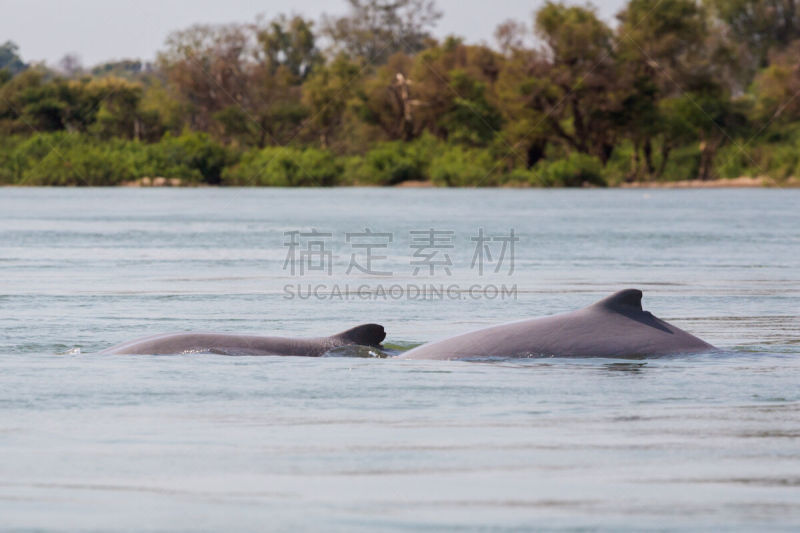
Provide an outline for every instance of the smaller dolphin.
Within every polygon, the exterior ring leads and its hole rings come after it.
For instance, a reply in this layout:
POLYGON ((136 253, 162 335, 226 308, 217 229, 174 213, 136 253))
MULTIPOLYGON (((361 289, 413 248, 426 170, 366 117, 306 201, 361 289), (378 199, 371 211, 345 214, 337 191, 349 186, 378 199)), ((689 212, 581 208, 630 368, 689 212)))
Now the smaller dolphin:
POLYGON ((153 355, 195 353, 212 353, 224 355, 248 355, 303 356, 318 357, 333 349, 348 345, 379 346, 386 336, 384 328, 377 324, 364 324, 329 337, 309 338, 305 339, 282 337, 252 336, 211 333, 182 333, 162 334, 138 339, 117 345, 101 352, 101 354, 146 354, 153 355))
POLYGON ((642 291, 635 289, 626 289, 618 292, 583 309, 547 317, 519 321, 478 330, 422 345, 398 356, 407 359, 460 359, 498 357, 561 356, 584 357, 618 357, 651 356, 705 352, 715 350, 713 346, 643 310, 641 305, 642 291))

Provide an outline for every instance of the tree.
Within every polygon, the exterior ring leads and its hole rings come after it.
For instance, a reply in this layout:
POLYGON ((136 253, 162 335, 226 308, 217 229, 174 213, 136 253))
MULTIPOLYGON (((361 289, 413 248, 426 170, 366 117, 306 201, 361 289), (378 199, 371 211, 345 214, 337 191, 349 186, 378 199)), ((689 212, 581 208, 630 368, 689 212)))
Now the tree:
POLYGON ((0 88, 0 119, 5 125, 4 129, 12 133, 32 130, 41 131, 56 131, 63 130, 85 132, 94 121, 100 101, 85 88, 89 80, 68 80, 59 77, 49 78, 49 73, 40 68, 31 68, 17 76, 0 88))
POLYGON ((12 77, 26 69, 28 66, 22 60, 18 53, 19 49, 17 45, 10 41, 6 41, 4 44, 0 45, 0 71, 6 70, 12 77))
POLYGON ((375 74, 365 81, 363 92, 360 96, 359 112, 362 118, 369 124, 378 126, 389 140, 410 140, 420 133, 419 126, 414 120, 414 108, 418 103, 411 98, 410 86, 414 83, 408 78, 412 65, 412 58, 401 51, 389 58, 384 66, 378 69, 375 74))
POLYGON ((618 89, 618 72, 616 67, 611 29, 601 21, 591 7, 572 7, 548 1, 535 15, 535 30, 546 46, 544 61, 536 65, 544 70, 537 79, 524 84, 523 90, 528 93, 529 104, 544 114, 544 119, 553 135, 572 149, 598 157, 603 163, 607 162, 618 140, 621 99, 618 89))
POLYGON ((269 145, 284 145, 294 140, 300 132, 303 122, 308 117, 308 110, 302 103, 302 87, 296 83, 296 79, 288 67, 282 66, 273 72, 269 65, 259 64, 254 68, 247 98, 238 109, 246 114, 247 123, 253 125, 253 135, 256 146, 263 147, 269 145))
POLYGON ((255 25, 230 25, 220 26, 196 26, 169 36, 167 50, 159 55, 159 62, 170 83, 184 104, 193 129, 215 133, 229 142, 234 141, 247 145, 283 144, 293 139, 307 113, 301 102, 301 90, 297 74, 305 70, 306 60, 293 53, 294 47, 285 48, 281 51, 271 48, 268 54, 261 47, 272 40, 259 42, 259 35, 264 36, 255 25))
POLYGON ((141 84, 115 77, 105 77, 91 80, 85 87, 86 92, 90 94, 93 101, 99 102, 95 122, 92 128, 94 132, 102 137, 118 137, 132 139, 140 139, 146 135, 145 124, 140 111, 140 103, 144 92, 141 84))
POLYGON ((715 11, 715 15, 729 27, 731 39, 742 44, 739 48, 739 61, 749 59, 751 73, 768 65, 770 49, 776 48, 780 51, 784 49, 793 41, 800 38, 800 7, 795 0, 704 0, 715 11))
POLYGON ((536 51, 524 48, 517 48, 512 50, 503 63, 496 86, 497 97, 504 124, 501 134, 503 145, 507 146, 506 157, 510 157, 510 167, 521 165, 529 169, 543 158, 548 144, 563 142, 555 138, 549 125, 548 114, 549 108, 541 108, 540 93, 552 92, 551 99, 556 97, 555 89, 547 77, 550 66, 549 62, 536 51))
POLYGON ((281 14, 264 26, 257 29, 257 38, 264 56, 264 60, 273 74, 281 67, 285 67, 299 82, 306 79, 313 69, 324 61, 321 51, 317 48, 315 35, 312 30, 314 23, 299 16, 295 16, 290 19, 281 14))
POLYGON ((192 128, 207 132, 212 128, 213 115, 231 105, 241 105, 247 96, 252 77, 251 68, 255 51, 249 28, 243 25, 231 24, 217 26, 197 25, 185 30, 172 33, 167 40, 167 49, 159 55, 159 64, 174 88, 185 104, 192 128))
POLYGON ((58 61, 58 70, 64 75, 68 77, 74 77, 82 74, 84 70, 82 64, 80 57, 76 54, 72 53, 67 53, 58 61))
POLYGON ((453 142, 481 146, 488 144, 501 127, 502 117, 494 105, 493 87, 498 77, 502 59, 497 53, 484 46, 468 46, 451 36, 441 45, 433 46, 416 55, 410 75, 412 82, 411 89, 412 103, 416 104, 415 114, 416 130, 426 130, 439 137, 453 142))
POLYGON ((316 70, 303 85, 303 100, 309 110, 310 118, 309 124, 318 135, 322 148, 327 148, 330 144, 336 130, 341 124, 348 107, 359 89, 360 76, 362 68, 359 64, 354 62, 344 54, 339 54, 330 64, 316 70))
POLYGON ((174 96, 173 92, 167 86, 166 82, 158 77, 154 77, 147 80, 143 87, 143 92, 139 107, 139 114, 143 123, 142 138, 152 141, 160 139, 166 131, 178 135, 186 128, 186 119, 185 104, 174 96))
POLYGON ((663 135, 667 121, 659 112, 659 103, 662 99, 677 96, 682 90, 681 84, 694 77, 708 75, 702 71, 708 63, 708 31, 705 13, 693 0, 630 0, 625 9, 616 16, 620 22, 616 35, 620 77, 626 95, 623 101, 623 124, 633 144, 633 160, 631 178, 652 177, 657 170, 653 155, 654 140, 660 137, 661 161, 658 170, 663 171, 672 148, 671 135, 663 135))
MULTIPOLYGON (((0 84, 0 133, 11 134, 22 132, 36 127, 23 122, 22 117, 26 103, 24 97, 25 93, 30 90, 36 90, 43 84, 44 73, 37 69, 29 69, 20 75, 12 78, 4 84, 0 84)), ((0 72, 8 72, 8 69, 0 72)))
POLYGON ((769 66, 759 72, 754 81, 752 89, 755 97, 755 117, 764 124, 773 123, 783 125, 800 120, 800 102, 797 96, 800 92, 800 62, 797 57, 800 52, 800 41, 796 41, 783 52, 774 54, 769 66))
POLYGON ((144 63, 140 60, 129 59, 102 63, 91 68, 91 75, 95 77, 108 76, 112 76, 131 79, 140 79, 146 74, 152 71, 153 67, 151 63, 144 63))
POLYGON ((344 52, 351 56, 364 58, 368 64, 384 64, 390 57, 399 52, 412 54, 424 49, 426 43, 431 37, 429 32, 435 25, 442 15, 435 5, 434 0, 348 0, 350 11, 348 15, 337 18, 325 17, 323 21, 323 31, 333 42, 333 50, 344 52))

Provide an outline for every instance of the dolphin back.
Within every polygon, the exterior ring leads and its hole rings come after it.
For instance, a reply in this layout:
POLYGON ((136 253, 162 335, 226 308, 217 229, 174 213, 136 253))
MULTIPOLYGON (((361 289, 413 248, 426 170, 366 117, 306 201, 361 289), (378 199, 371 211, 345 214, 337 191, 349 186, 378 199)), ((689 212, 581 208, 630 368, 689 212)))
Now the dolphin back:
POLYGON ((620 357, 655 356, 684 353, 694 353, 714 350, 713 346, 641 309, 642 291, 635 289, 625 289, 580 310, 541 318, 524 320, 477 330, 420 346, 402 354, 402 358, 425 359, 451 359, 503 357, 559 356, 584 357, 620 357))
POLYGON ((320 356, 333 349, 343 346, 352 345, 379 346, 386 336, 384 328, 377 324, 364 324, 329 337, 309 338, 300 338, 265 336, 254 336, 214 333, 179 333, 163 334, 129 341, 104 350, 101 354, 135 354, 148 355, 198 353, 212 353, 224 355, 265 355, 288 356, 320 356))
POLYGON ((386 336, 384 327, 378 324, 369 323, 357 326, 342 332, 333 336, 333 338, 339 341, 344 345, 352 344, 366 346, 371 346, 375 347, 379 346, 386 336))

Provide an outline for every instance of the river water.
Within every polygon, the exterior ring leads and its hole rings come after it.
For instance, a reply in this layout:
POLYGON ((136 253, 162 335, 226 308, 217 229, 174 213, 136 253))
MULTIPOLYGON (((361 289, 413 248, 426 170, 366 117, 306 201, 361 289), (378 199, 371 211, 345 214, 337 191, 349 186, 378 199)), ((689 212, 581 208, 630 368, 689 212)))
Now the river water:
POLYGON ((43 531, 298 531, 594 529, 798 529, 800 521, 800 190, 626 190, 152 189, 5 189, 0 197, 0 530, 43 531), (572 310, 628 286, 644 290, 644 308, 721 348, 721 353, 642 360, 541 358, 499 361, 404 361, 390 356, 419 343, 482 326, 572 310), (155 333, 187 330, 308 336, 328 335, 363 322, 381 322, 389 332, 384 351, 353 350, 318 359, 191 354, 174 356, 100 356, 97 352, 121 341, 155 333))

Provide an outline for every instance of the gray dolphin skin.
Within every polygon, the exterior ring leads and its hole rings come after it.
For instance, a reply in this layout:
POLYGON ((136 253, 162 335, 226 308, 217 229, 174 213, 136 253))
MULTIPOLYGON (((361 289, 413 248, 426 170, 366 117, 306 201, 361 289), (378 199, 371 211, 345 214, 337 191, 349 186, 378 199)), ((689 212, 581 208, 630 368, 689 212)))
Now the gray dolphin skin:
POLYGON ((101 354, 143 354, 156 355, 198 353, 210 353, 226 355, 239 355, 262 356, 268 355, 285 356, 305 356, 318 357, 333 349, 350 345, 377 346, 385 339, 385 329, 379 324, 364 324, 329 337, 303 339, 299 338, 237 335, 212 333, 177 333, 156 335, 123 343, 105 350, 101 354))
POLYGON ((697 353, 715 350, 713 346, 643 310, 641 305, 642 291, 635 289, 625 289, 578 311, 541 318, 524 320, 486 328, 425 344, 401 354, 402 359, 462 359, 496 357, 565 356, 570 357, 626 357, 697 353))

